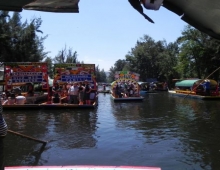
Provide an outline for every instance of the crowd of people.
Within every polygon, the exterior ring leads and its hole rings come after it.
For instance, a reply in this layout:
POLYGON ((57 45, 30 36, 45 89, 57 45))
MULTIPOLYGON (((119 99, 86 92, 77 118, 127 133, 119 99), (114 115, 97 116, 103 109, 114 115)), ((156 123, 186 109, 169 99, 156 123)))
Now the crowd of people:
POLYGON ((96 90, 90 85, 88 81, 83 81, 85 82, 73 82, 64 84, 61 86, 57 83, 55 83, 52 89, 52 103, 64 103, 73 104, 77 104, 81 105, 86 104, 90 105, 92 100, 94 100, 94 98, 96 94, 96 90))
POLYGON ((10 90, 6 90, 3 92, 1 97, 2 105, 11 104, 17 103, 18 104, 22 104, 18 102, 22 102, 23 105, 25 101, 26 103, 26 97, 30 97, 34 96, 34 88, 33 84, 29 83, 27 85, 26 83, 27 92, 22 94, 22 90, 25 90, 20 88, 21 87, 16 87, 10 90))
POLYGON ((115 85, 114 84, 112 91, 113 89, 113 94, 116 98, 129 97, 135 97, 139 96, 139 92, 138 85, 135 81, 134 83, 130 82, 122 81, 124 82, 116 82, 115 85))

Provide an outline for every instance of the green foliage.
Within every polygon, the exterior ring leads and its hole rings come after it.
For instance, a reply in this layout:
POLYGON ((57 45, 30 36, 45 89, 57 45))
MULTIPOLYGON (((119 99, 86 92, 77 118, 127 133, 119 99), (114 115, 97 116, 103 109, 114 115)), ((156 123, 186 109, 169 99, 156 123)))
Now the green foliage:
MULTIPOLYGON (((178 42, 180 46, 180 50, 178 66, 179 70, 182 74, 182 78, 194 77, 201 78, 205 78, 213 71, 220 66, 220 53, 219 49, 220 45, 220 41, 213 38, 207 35, 188 25, 188 27, 187 25, 182 33, 182 36, 178 38, 177 42, 178 42)), ((215 72, 210 78, 217 80, 219 79, 219 72, 215 72)))
POLYGON ((99 82, 107 82, 107 79, 106 74, 103 68, 100 72, 99 66, 100 65, 96 66, 95 71, 96 69, 96 81, 99 82))
POLYGON ((56 63, 80 63, 77 61, 77 57, 78 55, 76 51, 74 53, 70 47, 67 51, 66 44, 65 47, 61 50, 60 50, 53 60, 55 64, 56 63))
MULTIPOLYGON (((131 48, 130 52, 125 56, 126 60, 120 60, 116 61, 115 66, 110 68, 110 76, 109 78, 112 82, 114 79, 114 75, 115 71, 119 70, 123 70, 125 65, 121 66, 121 62, 126 63, 126 67, 131 71, 136 72, 140 74, 140 81, 146 81, 147 78, 155 78, 159 81, 166 81, 170 82, 174 79, 189 78, 205 78, 211 73, 215 70, 220 67, 220 41, 213 38, 203 33, 188 25, 184 30, 181 37, 178 38, 176 42, 171 43, 167 44, 165 40, 157 42, 147 35, 144 35, 141 39, 137 41, 135 47, 131 48)), ((219 81, 219 70, 209 77, 219 81)))
POLYGON ((47 62, 48 66, 48 74, 50 78, 53 78, 54 75, 53 70, 53 66, 52 59, 49 57, 48 57, 43 61, 46 62, 47 62))
POLYGON ((42 22, 41 18, 36 18, 31 20, 30 24, 27 23, 27 21, 23 23, 21 21, 21 17, 19 13, 15 12, 13 14, 11 18, 9 14, 9 13, 4 11, 0 11, 0 58, 2 62, 37 62, 41 61, 46 57, 47 57, 48 52, 44 52, 43 42, 47 37, 48 36, 43 37, 39 37, 37 33, 43 33, 40 29, 42 22))
POLYGON ((155 78, 159 80, 157 81, 166 81, 179 74, 176 71, 175 67, 177 63, 177 61, 178 47, 176 43, 171 43, 167 45, 166 41, 165 40, 157 42, 147 35, 146 35, 138 41, 135 47, 131 49, 131 51, 125 56, 127 61, 129 62, 131 70, 140 74, 140 81, 146 81, 147 78, 155 78))
POLYGON ((130 68, 130 64, 125 60, 123 60, 119 59, 119 61, 118 59, 114 65, 114 67, 111 67, 109 71, 110 71, 109 73, 108 82, 113 82, 115 80, 114 76, 116 71, 128 71, 130 68))

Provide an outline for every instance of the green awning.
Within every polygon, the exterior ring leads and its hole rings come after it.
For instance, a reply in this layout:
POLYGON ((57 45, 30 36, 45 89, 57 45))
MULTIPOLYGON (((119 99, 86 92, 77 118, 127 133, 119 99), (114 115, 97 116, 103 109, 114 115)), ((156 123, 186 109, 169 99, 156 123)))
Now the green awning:
POLYGON ((194 84, 195 83, 198 81, 200 81, 200 79, 195 79, 197 80, 193 79, 195 80, 185 80, 177 82, 175 84, 176 87, 192 87, 194 84))

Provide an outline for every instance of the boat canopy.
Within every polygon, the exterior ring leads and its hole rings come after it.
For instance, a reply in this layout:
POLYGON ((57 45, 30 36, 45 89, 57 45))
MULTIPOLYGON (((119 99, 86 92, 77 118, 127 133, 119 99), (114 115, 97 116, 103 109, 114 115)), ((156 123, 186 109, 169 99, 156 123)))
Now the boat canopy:
POLYGON ((199 81, 200 80, 202 79, 194 79, 192 80, 183 80, 175 83, 175 86, 178 87, 192 87, 194 84, 195 83, 199 81))
MULTIPOLYGON (((175 86, 178 87, 192 87, 193 85, 197 85, 201 84, 206 80, 204 79, 194 79, 192 80, 183 80, 175 83, 175 86)), ((216 87, 218 85, 217 81, 216 81, 212 79, 208 79, 210 82, 211 87, 216 87)))

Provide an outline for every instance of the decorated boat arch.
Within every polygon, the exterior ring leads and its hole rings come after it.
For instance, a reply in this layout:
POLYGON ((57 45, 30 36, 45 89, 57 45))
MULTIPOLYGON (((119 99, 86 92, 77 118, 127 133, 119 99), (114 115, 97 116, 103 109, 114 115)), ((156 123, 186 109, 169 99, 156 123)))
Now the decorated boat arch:
POLYGON ((137 73, 129 71, 116 71, 115 74, 115 82, 114 80, 111 84, 111 95, 114 101, 126 101, 143 100, 143 98, 144 97, 140 96, 140 87, 138 83, 140 75, 137 73))
POLYGON ((97 87, 95 72, 95 64, 85 64, 67 63, 63 63, 61 64, 54 64, 54 77, 53 84, 58 83, 58 84, 62 84, 72 82, 81 82, 88 81, 95 90, 97 87))
MULTIPOLYGON (((67 102, 62 101, 62 99, 67 98, 67 95, 63 95, 65 90, 61 87, 59 92, 59 96, 60 100, 58 103, 51 102, 52 96, 51 88, 52 90, 51 80, 48 76, 48 70, 47 63, 35 62, 25 62, 21 63, 4 63, 4 77, 3 86, 4 94, 9 91, 14 93, 16 87, 20 92, 14 95, 13 101, 11 96, 6 97, 3 102, 3 109, 19 109, 42 108, 47 108, 51 109, 62 108, 60 109, 69 108, 95 108, 97 105, 97 96, 95 91, 92 100, 91 98, 92 103, 88 105, 89 104, 81 104, 83 105, 75 104, 69 104, 67 100, 67 102), (36 93, 35 89, 32 96, 27 96, 28 92, 22 90, 24 85, 28 84, 33 84, 35 83, 40 84, 43 91, 40 93, 36 93), (23 99, 22 102, 18 102, 18 96, 23 99)), ((61 85, 67 82, 81 82, 88 81, 91 85, 94 92, 96 88, 95 69, 95 64, 76 64, 68 63, 66 64, 55 64, 55 75, 53 80, 53 84, 57 83, 61 85)))
POLYGON ((127 83, 132 84, 136 87, 135 88, 139 90, 139 86, 138 83, 140 75, 134 72, 128 71, 116 71, 115 74, 115 82, 114 80, 111 84, 112 87, 116 85, 116 84, 127 83))
POLYGON ((4 81, 5 83, 4 90, 12 90, 13 86, 16 86, 27 83, 39 83, 42 85, 42 89, 47 90, 49 87, 48 78, 47 63, 41 62, 11 62, 9 63, 4 63, 4 81))
POLYGON ((38 104, 38 103, 47 101, 49 86, 48 79, 47 63, 41 62, 6 62, 7 63, 4 63, 3 89, 2 87, 3 93, 2 99, 4 102, 4 106, 2 107, 13 107, 18 104, 23 104, 23 106, 25 101, 28 104, 38 104), (40 87, 39 90, 36 90, 35 87, 40 87), (20 100, 16 97, 20 96, 20 100))

